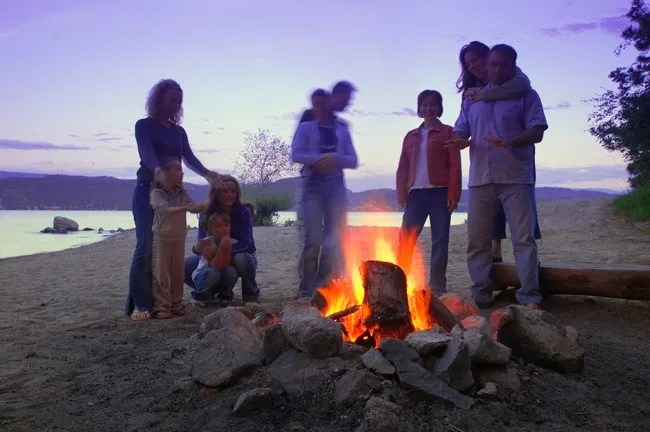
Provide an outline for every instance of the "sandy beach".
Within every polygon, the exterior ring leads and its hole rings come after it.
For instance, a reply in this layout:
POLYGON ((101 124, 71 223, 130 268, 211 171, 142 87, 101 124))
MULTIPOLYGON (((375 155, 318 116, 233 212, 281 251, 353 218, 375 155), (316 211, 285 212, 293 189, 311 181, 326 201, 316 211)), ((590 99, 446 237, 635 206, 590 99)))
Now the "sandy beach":
MULTIPOLYGON (((135 241, 134 232, 125 232, 95 244, 59 252, 0 260, 0 430, 13 431, 59 430, 70 431, 172 431, 176 430, 271 431, 298 430, 343 431, 360 407, 337 407, 315 397, 287 402, 276 409, 247 417, 235 417, 229 412, 240 393, 266 378, 256 374, 234 388, 208 394, 189 380, 188 371, 199 322, 210 310, 194 311, 185 318, 135 323, 122 315, 132 251, 135 241)), ((586 353, 584 372, 579 376, 563 376, 547 370, 527 383, 513 401, 479 405, 467 413, 437 405, 414 408, 413 415, 420 419, 423 430, 442 430, 442 418, 452 418, 461 431, 503 430, 502 416, 512 416, 511 430, 538 431, 572 431, 650 430, 649 390, 650 348, 647 327, 650 311, 642 302, 556 296, 543 305, 567 324, 577 328, 586 353)), ((650 264, 650 237, 647 225, 629 223, 613 215, 608 200, 544 202, 538 207, 543 239, 539 257, 543 261, 566 261, 650 264)), ((273 308, 293 298, 298 285, 296 228, 255 228, 259 265, 258 276, 263 302, 273 308)), ((450 291, 465 291, 469 283, 465 262, 466 232, 464 225, 452 228, 448 277, 450 291)), ((426 229, 420 240, 427 261, 430 243, 426 229)), ((507 239, 504 243, 504 260, 511 260, 511 249, 507 239)), ((381 228, 395 242, 398 229, 381 228)), ((188 233, 188 252, 197 232, 193 230, 188 233)))

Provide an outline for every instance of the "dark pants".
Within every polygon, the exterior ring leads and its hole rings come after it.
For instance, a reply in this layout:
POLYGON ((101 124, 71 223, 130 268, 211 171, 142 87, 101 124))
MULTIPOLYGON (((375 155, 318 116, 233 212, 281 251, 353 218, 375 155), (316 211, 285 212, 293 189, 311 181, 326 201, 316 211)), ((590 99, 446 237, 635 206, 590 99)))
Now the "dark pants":
MULTIPOLYGON (((492 240, 501 240, 506 238, 506 217, 505 212, 501 203, 499 203, 498 211, 494 219, 493 229, 492 234, 492 240)), ((534 236, 535 240, 541 240, 541 232, 538 221, 536 209, 535 205, 535 227, 534 236)))
POLYGON ((438 295, 446 292, 446 273, 448 261, 448 251, 451 216, 447 204, 448 188, 429 188, 425 189, 414 189, 409 192, 400 233, 400 264, 407 275, 410 271, 413 250, 415 243, 411 240, 415 240, 420 235, 428 216, 430 220, 432 245, 430 267, 430 289, 438 295))
MULTIPOLYGON (((242 295, 243 299, 248 299, 259 296, 259 289, 257 285, 256 278, 257 259, 255 255, 243 252, 235 255, 231 264, 237 271, 238 275, 242 280, 242 295)), ((192 275, 198 266, 201 256, 193 254, 185 257, 185 284, 195 290, 197 289, 192 275)))
POLYGON ((129 278, 129 289, 125 306, 125 314, 129 317, 135 308, 141 311, 153 311, 152 264, 152 254, 153 236, 152 232, 153 218, 153 210, 150 204, 150 184, 138 183, 133 193, 132 210, 135 224, 136 242, 129 278))

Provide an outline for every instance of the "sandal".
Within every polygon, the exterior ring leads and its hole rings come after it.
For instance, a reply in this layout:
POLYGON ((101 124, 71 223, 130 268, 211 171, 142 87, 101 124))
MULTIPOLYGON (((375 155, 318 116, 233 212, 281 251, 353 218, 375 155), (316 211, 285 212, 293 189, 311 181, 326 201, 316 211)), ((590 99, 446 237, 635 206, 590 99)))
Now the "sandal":
POLYGON ((142 321, 151 320, 152 318, 150 312, 136 309, 132 312, 131 317, 131 319, 135 321, 142 321))
POLYGON ((159 312, 154 312, 153 317, 157 319, 168 319, 172 318, 173 315, 170 312, 166 311, 157 311, 159 312))
POLYGON ((182 316, 180 317, 187 315, 190 311, 190 310, 186 305, 182 304, 179 307, 172 311, 172 314, 178 316, 182 316))

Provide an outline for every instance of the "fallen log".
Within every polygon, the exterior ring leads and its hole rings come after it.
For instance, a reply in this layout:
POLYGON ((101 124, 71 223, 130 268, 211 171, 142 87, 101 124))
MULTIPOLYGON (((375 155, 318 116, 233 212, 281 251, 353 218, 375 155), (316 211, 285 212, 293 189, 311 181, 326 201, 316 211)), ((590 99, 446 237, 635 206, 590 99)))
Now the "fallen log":
POLYGON ((355 305, 351 307, 350 307, 338 312, 329 315, 326 317, 335 321, 339 320, 358 311, 361 307, 360 305, 355 305))
MULTIPOLYGON (((650 265, 576 263, 562 262, 543 262, 539 271, 540 292, 547 294, 558 294, 592 296, 636 300, 650 300, 650 265)), ((491 277, 496 289, 511 287, 517 288, 521 286, 515 265, 515 263, 493 263, 491 277)))
POLYGON ((400 267, 392 263, 370 260, 362 262, 360 269, 364 291, 363 309, 367 308, 368 313, 363 322, 364 326, 375 334, 379 334, 383 337, 392 337, 403 339, 414 330, 411 320, 408 299, 406 275, 400 267))

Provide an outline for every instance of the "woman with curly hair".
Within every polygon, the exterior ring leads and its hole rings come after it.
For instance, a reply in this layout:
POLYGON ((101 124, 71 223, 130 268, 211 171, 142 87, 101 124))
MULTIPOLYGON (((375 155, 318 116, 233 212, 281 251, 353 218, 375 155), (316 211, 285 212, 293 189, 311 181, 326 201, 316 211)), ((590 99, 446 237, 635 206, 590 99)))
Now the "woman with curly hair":
POLYGON ((256 247, 253 235, 253 228, 254 204, 243 202, 243 197, 241 185, 235 177, 228 175, 221 176, 222 186, 214 186, 209 189, 209 202, 205 211, 200 214, 198 237, 199 245, 209 231, 208 222, 213 214, 225 214, 230 216, 230 237, 233 241, 231 249, 232 259, 229 265, 236 270, 236 277, 233 283, 229 277, 212 278, 208 287, 199 287, 196 281, 203 277, 198 268, 201 256, 197 248, 193 247, 193 255, 185 256, 185 283, 196 290, 192 292, 193 305, 201 307, 206 305, 206 301, 211 300, 218 294, 220 303, 225 304, 232 303, 233 297, 232 288, 235 284, 238 277, 242 279, 242 302, 258 302, 260 293, 256 279, 257 260, 256 255, 256 247))
POLYGON ((151 319, 153 305, 152 282, 152 251, 153 239, 152 228, 154 216, 149 197, 153 180, 165 174, 161 171, 160 163, 173 158, 184 162, 189 169, 200 175, 217 187, 221 186, 220 175, 207 169, 192 152, 186 131, 180 125, 183 113, 182 105, 183 93, 181 86, 175 80, 165 79, 160 81, 150 90, 146 103, 147 117, 137 121, 135 125, 135 135, 140 161, 140 166, 133 195, 132 206, 136 232, 136 244, 129 276, 129 290, 125 307, 125 314, 138 321, 151 319))

